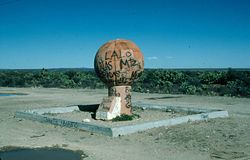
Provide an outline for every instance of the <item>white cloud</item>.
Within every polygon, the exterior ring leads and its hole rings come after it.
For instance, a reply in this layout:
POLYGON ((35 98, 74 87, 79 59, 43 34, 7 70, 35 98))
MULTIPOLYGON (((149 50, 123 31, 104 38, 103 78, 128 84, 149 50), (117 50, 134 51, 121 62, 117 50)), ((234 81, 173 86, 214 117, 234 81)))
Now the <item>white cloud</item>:
POLYGON ((158 57, 154 56, 150 57, 147 57, 148 60, 158 60, 158 57))

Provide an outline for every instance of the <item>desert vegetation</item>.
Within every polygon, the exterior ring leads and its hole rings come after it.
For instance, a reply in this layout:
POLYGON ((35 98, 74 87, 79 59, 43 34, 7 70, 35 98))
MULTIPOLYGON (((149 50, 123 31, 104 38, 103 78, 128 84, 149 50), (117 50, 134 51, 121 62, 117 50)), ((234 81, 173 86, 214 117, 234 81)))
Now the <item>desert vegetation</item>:
MULTIPOLYGON (((137 92, 161 93, 180 94, 207 95, 214 96, 227 96, 246 97, 250 97, 250 70, 238 70, 229 68, 225 70, 183 70, 151 69, 146 69, 137 81, 133 85, 133 90, 137 92)), ((5 87, 29 87, 60 88, 90 88, 94 89, 99 88, 106 88, 105 84, 100 81, 93 70, 67 69, 52 70, 42 69, 40 70, 0 70, 0 86, 5 87)))

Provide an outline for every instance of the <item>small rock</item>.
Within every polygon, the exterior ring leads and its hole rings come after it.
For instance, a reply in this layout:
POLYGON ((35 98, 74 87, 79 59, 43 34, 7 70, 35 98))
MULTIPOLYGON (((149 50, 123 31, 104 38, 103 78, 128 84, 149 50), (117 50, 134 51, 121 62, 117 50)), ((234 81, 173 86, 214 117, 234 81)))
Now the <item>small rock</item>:
POLYGON ((90 119, 83 119, 82 122, 90 122, 90 119))

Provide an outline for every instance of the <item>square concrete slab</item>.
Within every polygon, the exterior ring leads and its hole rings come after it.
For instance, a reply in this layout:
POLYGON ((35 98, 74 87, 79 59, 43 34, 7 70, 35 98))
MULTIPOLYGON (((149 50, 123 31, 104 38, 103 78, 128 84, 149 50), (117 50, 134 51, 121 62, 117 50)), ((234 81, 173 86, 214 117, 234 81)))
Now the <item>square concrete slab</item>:
POLYGON ((76 128, 88 131, 94 133, 102 134, 107 136, 116 137, 150 129, 158 127, 175 125, 195 121, 202 121, 207 120, 213 118, 223 118, 228 117, 228 112, 221 110, 208 110, 204 109, 190 108, 171 106, 149 104, 137 103, 133 103, 133 113, 139 116, 131 121, 120 121, 116 122, 108 121, 97 120, 93 118, 99 104, 84 105, 63 107, 49 108, 20 111, 16 112, 15 116, 18 118, 24 118, 37 121, 44 123, 48 123, 61 126, 66 127, 76 128))

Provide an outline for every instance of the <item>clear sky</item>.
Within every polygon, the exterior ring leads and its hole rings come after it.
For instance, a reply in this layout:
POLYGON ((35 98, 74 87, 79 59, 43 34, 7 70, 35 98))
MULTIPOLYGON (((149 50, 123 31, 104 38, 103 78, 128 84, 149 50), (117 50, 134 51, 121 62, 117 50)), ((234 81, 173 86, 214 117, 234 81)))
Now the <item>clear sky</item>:
POLYGON ((29 68, 64 68, 93 67, 93 60, 96 52, 101 45, 110 40, 117 39, 128 39, 134 41, 139 47, 144 55, 146 68, 225 68, 229 67, 236 68, 250 68, 250 0, 0 0, 0 68, 18 69, 29 68))

